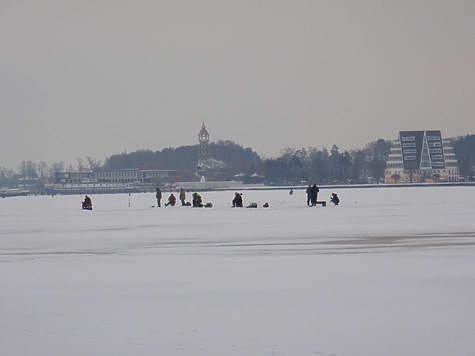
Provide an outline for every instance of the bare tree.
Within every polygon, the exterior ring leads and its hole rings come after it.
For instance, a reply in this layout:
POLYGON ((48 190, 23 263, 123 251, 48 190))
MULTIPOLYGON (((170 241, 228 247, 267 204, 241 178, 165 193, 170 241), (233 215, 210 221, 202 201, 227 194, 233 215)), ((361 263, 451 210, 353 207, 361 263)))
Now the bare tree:
POLYGON ((86 158, 89 170, 95 171, 96 170, 101 167, 102 163, 100 160, 97 160, 89 156, 86 157, 86 158))
POLYGON ((64 161, 59 161, 61 162, 55 162, 51 164, 51 173, 53 176, 56 172, 60 172, 65 170, 65 165, 64 161))
POLYGON ((38 171, 39 175, 42 180, 47 178, 48 177, 50 172, 49 173, 49 168, 47 163, 43 161, 41 161, 38 165, 38 171))
POLYGON ((82 158, 78 157, 77 159, 76 157, 77 163, 77 170, 79 171, 83 171, 87 170, 87 167, 86 167, 82 158))
POLYGON ((22 177, 35 178, 39 177, 38 176, 37 171, 37 166, 34 162, 30 161, 22 161, 20 165, 19 172, 22 177))

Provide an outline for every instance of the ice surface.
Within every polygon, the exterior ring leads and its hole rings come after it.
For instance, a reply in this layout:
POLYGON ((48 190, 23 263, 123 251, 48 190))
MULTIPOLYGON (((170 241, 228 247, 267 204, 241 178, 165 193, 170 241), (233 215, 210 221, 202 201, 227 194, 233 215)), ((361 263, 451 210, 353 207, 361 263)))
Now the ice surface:
MULTIPOLYGON (((307 208, 304 191, 296 191, 292 197, 285 191, 244 191, 244 204, 269 202, 270 209, 230 209, 233 192, 210 192, 202 194, 205 202, 213 201, 213 209, 194 209, 185 207, 155 208, 154 194, 132 194, 130 209, 127 194, 93 196, 94 211, 80 211, 81 196, 0 198, 0 355, 394 355, 475 355, 475 187, 418 188, 340 189, 341 206, 307 208)), ((319 198, 327 198, 331 191, 321 190, 319 198)))

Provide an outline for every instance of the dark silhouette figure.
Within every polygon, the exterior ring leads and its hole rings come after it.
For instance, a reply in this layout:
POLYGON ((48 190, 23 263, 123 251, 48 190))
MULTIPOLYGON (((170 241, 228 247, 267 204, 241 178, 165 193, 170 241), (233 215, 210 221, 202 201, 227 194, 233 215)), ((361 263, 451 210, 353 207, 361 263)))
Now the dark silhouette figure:
POLYGON ((174 195, 172 194, 171 193, 168 199, 168 202, 164 205, 166 206, 170 206, 168 205, 175 206, 176 202, 176 199, 174 195))
POLYGON ((87 210, 92 210, 92 201, 90 197, 86 195, 83 202, 82 203, 82 209, 87 210))
POLYGON ((289 195, 293 195, 294 193, 293 189, 290 189, 289 194, 289 195))
POLYGON ((310 206, 311 196, 311 185, 309 185, 306 190, 307 200, 307 206, 310 206))
POLYGON ((157 186, 156 191, 157 207, 161 207, 162 192, 161 191, 159 187, 158 188, 157 186))
POLYGON ((316 206, 317 202, 317 200, 319 189, 315 183, 310 189, 310 196, 311 206, 316 206))
POLYGON ((232 203, 233 207, 243 207, 243 205, 242 194, 241 194, 237 192, 235 194, 234 200, 233 198, 232 203))
POLYGON ((202 198, 199 194, 195 192, 195 193, 192 194, 192 206, 195 207, 203 207, 202 198))
POLYGON ((331 196, 331 197, 330 201, 334 203, 335 205, 339 205, 340 200, 336 193, 332 193, 331 196))
POLYGON ((179 196, 179 200, 181 201, 182 206, 185 206, 186 204, 185 200, 186 198, 186 193, 184 189, 182 188, 180 188, 179 196))

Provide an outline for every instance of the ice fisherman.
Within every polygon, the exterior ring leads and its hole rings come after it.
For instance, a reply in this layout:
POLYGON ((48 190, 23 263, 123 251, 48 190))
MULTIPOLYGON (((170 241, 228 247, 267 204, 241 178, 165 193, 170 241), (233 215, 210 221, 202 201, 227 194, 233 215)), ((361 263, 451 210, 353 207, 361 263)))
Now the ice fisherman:
POLYGON ((169 195, 168 202, 164 205, 166 206, 170 206, 168 205, 175 206, 176 202, 176 198, 173 193, 169 195))
POLYGON ((181 202, 182 206, 185 206, 186 204, 185 199, 186 201, 186 193, 184 189, 182 188, 180 188, 179 195, 179 199, 181 202))
POLYGON ((340 200, 336 193, 332 193, 331 196, 330 201, 334 203, 335 205, 339 205, 340 200))
POLYGON ((92 210, 92 202, 91 198, 87 195, 85 195, 84 201, 82 203, 82 209, 87 210, 92 210))
POLYGON ((317 199, 319 190, 318 186, 316 184, 312 184, 314 185, 310 188, 310 196, 311 206, 316 206, 317 202, 317 199))
POLYGON ((232 202, 233 207, 243 207, 242 193, 235 192, 235 196, 232 202))
POLYGON ((192 206, 195 207, 203 207, 202 198, 202 197, 196 192, 192 194, 192 206))
POLYGON ((157 207, 161 207, 162 192, 161 191, 159 187, 158 188, 157 186, 156 191, 157 207))
POLYGON ((311 197, 310 199, 311 193, 311 185, 308 185, 307 190, 306 188, 307 202, 307 206, 310 206, 311 197))

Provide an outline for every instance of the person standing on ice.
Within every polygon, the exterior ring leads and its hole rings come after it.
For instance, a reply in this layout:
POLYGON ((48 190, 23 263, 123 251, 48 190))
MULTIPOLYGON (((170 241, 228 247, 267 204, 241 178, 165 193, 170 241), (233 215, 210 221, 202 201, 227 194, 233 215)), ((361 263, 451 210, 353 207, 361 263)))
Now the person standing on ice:
POLYGON ((185 198, 186 200, 186 193, 184 189, 182 188, 180 188, 179 194, 179 198, 183 207, 184 206, 186 205, 185 198))
POLYGON ((157 186, 156 191, 157 207, 161 207, 162 192, 161 191, 159 187, 158 188, 157 186))
POLYGON ((307 206, 310 206, 311 196, 311 185, 308 185, 307 190, 306 188, 307 202, 307 206))
POLYGON ((319 189, 317 185, 315 183, 311 188, 310 192, 310 196, 311 204, 312 206, 316 206, 317 202, 317 200, 319 189))

